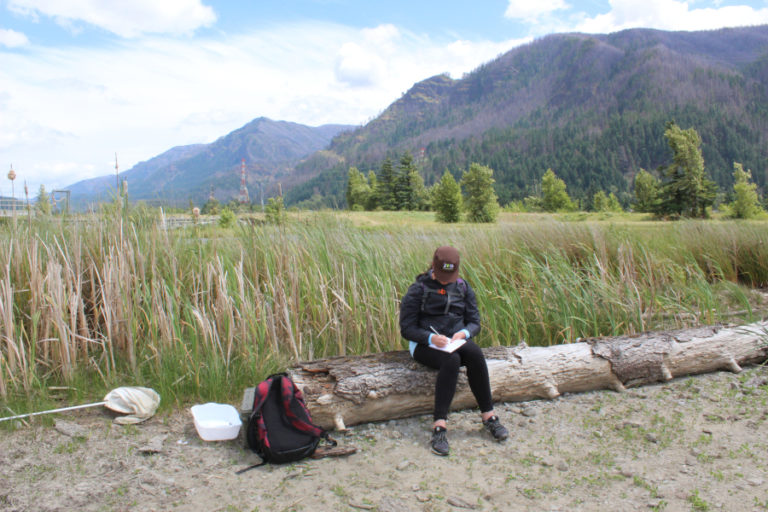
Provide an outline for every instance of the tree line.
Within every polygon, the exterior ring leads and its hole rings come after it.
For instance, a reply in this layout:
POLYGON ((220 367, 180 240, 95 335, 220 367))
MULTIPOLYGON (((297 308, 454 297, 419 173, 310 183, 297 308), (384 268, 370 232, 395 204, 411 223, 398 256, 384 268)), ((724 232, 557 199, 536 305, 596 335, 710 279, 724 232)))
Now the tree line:
POLYGON ((410 152, 405 152, 395 167, 390 158, 386 158, 377 172, 370 170, 367 176, 355 167, 349 168, 346 192, 347 207, 351 210, 375 210, 404 211, 431 210, 435 212, 437 220, 443 222, 458 222, 463 217, 470 222, 495 222, 500 208, 494 188, 493 169, 473 162, 458 182, 450 172, 445 171, 440 180, 430 187, 426 187, 410 152))
MULTIPOLYGON (((427 187, 410 153, 406 151, 395 166, 390 158, 386 158, 377 171, 369 171, 367 176, 355 167, 349 167, 346 191, 347 207, 351 210, 433 210, 438 221, 458 222, 463 212, 469 222, 495 222, 500 208, 498 197, 494 189, 493 168, 472 162, 457 183, 451 171, 445 170, 441 178, 432 187, 427 187)), ((642 169, 635 175, 631 200, 627 206, 634 211, 651 213, 660 218, 707 218, 717 198, 718 188, 705 169, 701 146, 701 138, 695 128, 683 129, 673 122, 665 124, 664 137, 672 153, 672 163, 659 167, 653 172, 642 169)), ((550 168, 543 175, 534 193, 521 200, 511 201, 507 207, 516 211, 571 211, 581 209, 599 212, 619 212, 625 209, 616 193, 597 189, 584 201, 574 201, 568 193, 566 183, 550 168)), ((752 218, 764 212, 750 169, 744 170, 742 163, 733 162, 733 190, 726 195, 732 200, 724 202, 719 206, 729 218, 752 218)))

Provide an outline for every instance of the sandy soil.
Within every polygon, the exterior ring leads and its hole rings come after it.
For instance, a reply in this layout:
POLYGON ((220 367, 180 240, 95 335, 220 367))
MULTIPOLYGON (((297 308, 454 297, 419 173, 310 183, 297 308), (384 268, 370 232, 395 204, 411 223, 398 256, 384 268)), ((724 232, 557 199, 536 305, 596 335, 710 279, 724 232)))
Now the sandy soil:
POLYGON ((445 458, 432 455, 428 448, 430 420, 427 416, 353 427, 346 434, 335 433, 341 444, 355 446, 358 453, 342 458, 312 459, 289 465, 261 467, 239 476, 234 471, 259 460, 244 448, 243 441, 204 442, 198 437, 188 410, 157 416, 140 426, 113 425, 108 411, 99 408, 58 415, 55 427, 43 426, 39 418, 14 430, 0 430, 0 509, 11 511, 123 511, 248 511, 317 510, 439 511, 460 509, 561 511, 704 510, 751 511, 768 510, 768 368, 754 367, 739 374, 715 373, 634 389, 622 394, 604 391, 565 396, 553 401, 499 404, 497 410, 511 432, 510 440, 497 444, 481 428, 476 410, 452 413, 448 432, 453 453, 445 458))

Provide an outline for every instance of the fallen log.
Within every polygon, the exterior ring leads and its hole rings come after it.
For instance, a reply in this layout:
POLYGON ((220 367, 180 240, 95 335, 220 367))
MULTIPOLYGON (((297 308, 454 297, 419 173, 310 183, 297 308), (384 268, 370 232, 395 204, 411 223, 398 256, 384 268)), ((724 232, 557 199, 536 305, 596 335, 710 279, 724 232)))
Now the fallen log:
MULTIPOLYGON (((556 398, 562 394, 604 389, 623 391, 627 388, 671 380, 677 377, 723 370, 739 372, 742 366, 764 362, 768 357, 768 321, 741 326, 710 326, 672 331, 642 333, 638 335, 588 339, 575 343, 544 347, 530 347, 523 344, 512 347, 494 347, 483 349, 487 360, 494 399, 497 403, 556 398)), ((413 361, 406 350, 350 357, 342 356, 297 364, 288 370, 289 376, 302 391, 314 421, 325 428, 345 429, 347 425, 405 417, 432 412, 436 372, 413 361)), ((477 406, 462 369, 452 409, 463 409, 477 406)), ((242 407, 248 408, 248 389, 242 407)))

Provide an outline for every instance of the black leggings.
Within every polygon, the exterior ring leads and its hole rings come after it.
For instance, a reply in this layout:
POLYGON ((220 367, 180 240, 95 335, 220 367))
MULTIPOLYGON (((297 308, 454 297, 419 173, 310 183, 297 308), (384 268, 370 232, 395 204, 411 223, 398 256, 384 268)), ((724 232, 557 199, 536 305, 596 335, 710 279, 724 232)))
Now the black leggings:
POLYGON ((482 350, 473 342, 469 340, 452 354, 420 344, 415 347, 413 354, 413 359, 427 366, 438 370, 435 393, 434 420, 445 420, 455 393, 460 366, 466 366, 469 385, 482 413, 488 412, 493 409, 492 397, 487 366, 482 350))

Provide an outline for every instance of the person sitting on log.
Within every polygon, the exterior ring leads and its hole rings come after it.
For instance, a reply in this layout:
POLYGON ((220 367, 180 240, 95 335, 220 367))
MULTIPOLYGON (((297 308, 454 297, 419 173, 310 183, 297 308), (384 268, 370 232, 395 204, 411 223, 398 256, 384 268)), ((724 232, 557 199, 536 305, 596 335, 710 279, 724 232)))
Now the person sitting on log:
POLYGON ((500 422, 494 411, 488 369, 483 352, 471 339, 480 332, 480 316, 474 291, 459 275, 460 256, 458 250, 448 245, 436 248, 431 267, 425 272, 417 276, 401 301, 400 314, 401 335, 409 342, 411 354, 414 360, 439 371, 436 379, 431 449, 436 454, 446 456, 450 450, 446 434, 448 412, 455 393, 460 366, 466 367, 469 386, 480 408, 483 425, 497 441, 504 441, 508 436, 508 431, 500 422))

